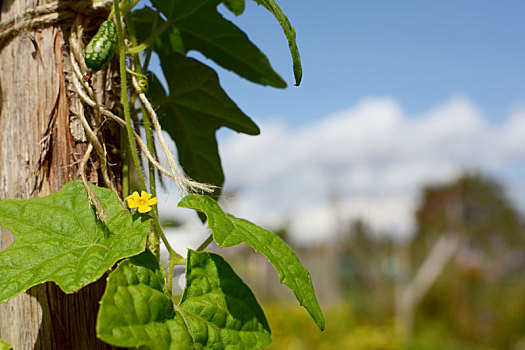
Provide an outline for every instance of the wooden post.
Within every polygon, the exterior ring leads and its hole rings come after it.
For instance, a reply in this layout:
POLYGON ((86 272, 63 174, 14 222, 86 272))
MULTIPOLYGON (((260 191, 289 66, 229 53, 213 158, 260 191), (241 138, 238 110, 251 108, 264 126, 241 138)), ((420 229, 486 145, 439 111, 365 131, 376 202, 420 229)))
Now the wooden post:
POLYGON ((402 337, 408 338, 412 336, 414 325, 414 315, 418 305, 445 269, 446 265, 451 261, 460 247, 462 234, 464 230, 463 218, 464 216, 464 194, 460 187, 456 187, 452 195, 445 203, 445 220, 447 231, 442 233, 436 241, 410 283, 400 288, 396 302, 396 320, 399 332, 402 337))
MULTIPOLYGON (((45 195, 57 191, 68 181, 79 177, 78 164, 84 153, 87 144, 73 140, 70 128, 70 93, 67 78, 70 69, 66 38, 72 21, 66 24, 66 18, 75 18, 71 12, 61 20, 59 12, 49 16, 58 15, 59 19, 52 23, 19 30, 10 38, 0 43, 0 199, 26 198, 45 195)), ((74 294, 66 295, 52 282, 36 286, 0 305, 0 337, 12 345, 16 350, 37 349, 109 349, 114 348, 96 339, 95 324, 99 302, 105 287, 105 277, 74 294)), ((2 25, 19 16, 53 3, 49 1, 25 0, 5 0, 1 2, 0 29, 6 31, 2 25)), ((12 243, 13 237, 7 230, 0 230, 0 250, 4 249, 12 243)), ((99 15, 98 21, 102 21, 104 17, 99 15)), ((90 178, 96 182, 96 174, 90 178)), ((22 23, 18 19, 15 24, 22 23)))

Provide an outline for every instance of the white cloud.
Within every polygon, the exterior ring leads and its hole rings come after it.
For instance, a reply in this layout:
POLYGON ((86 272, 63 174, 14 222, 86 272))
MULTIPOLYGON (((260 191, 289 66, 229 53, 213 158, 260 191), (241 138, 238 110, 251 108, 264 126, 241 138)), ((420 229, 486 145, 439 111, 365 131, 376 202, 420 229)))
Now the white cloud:
MULTIPOLYGON (((418 192, 423 184, 448 182, 468 170, 488 172, 499 176, 511 186, 513 196, 525 202, 524 186, 517 186, 516 174, 504 177, 525 159, 525 110, 517 111, 496 126, 491 124, 467 98, 457 97, 421 116, 407 116, 395 100, 388 98, 368 98, 355 106, 302 127, 290 127, 279 121, 261 123, 262 135, 256 137, 231 133, 219 146, 226 178, 224 206, 231 213, 272 229, 288 227, 293 238, 300 242, 315 242, 326 238, 335 233, 340 225, 358 217, 364 218, 378 233, 406 237, 412 233, 414 222, 413 214, 418 202, 418 192)), ((179 252, 184 252, 184 247, 196 247, 208 234, 192 212, 185 210, 174 210, 177 199, 173 195, 164 199, 160 196, 159 209, 165 213, 174 214, 187 223, 183 229, 171 230, 170 239, 175 242, 179 252), (183 236, 177 232, 191 233, 183 236)))
POLYGON ((356 106, 299 128, 288 127, 281 122, 261 123, 262 135, 257 137, 242 135, 232 135, 220 147, 226 178, 226 192, 234 192, 235 196, 224 201, 232 213, 271 228, 287 225, 291 230, 292 237, 304 242, 320 240, 335 232, 337 218, 344 221, 360 215, 378 231, 403 236, 409 235, 413 227, 413 211, 417 204, 418 190, 422 184, 450 181, 467 169, 497 173, 509 168, 508 163, 525 160, 525 111, 519 111, 510 116, 506 122, 498 126, 491 125, 479 110, 467 98, 457 97, 421 116, 407 117, 396 101, 388 98, 366 99, 356 106))

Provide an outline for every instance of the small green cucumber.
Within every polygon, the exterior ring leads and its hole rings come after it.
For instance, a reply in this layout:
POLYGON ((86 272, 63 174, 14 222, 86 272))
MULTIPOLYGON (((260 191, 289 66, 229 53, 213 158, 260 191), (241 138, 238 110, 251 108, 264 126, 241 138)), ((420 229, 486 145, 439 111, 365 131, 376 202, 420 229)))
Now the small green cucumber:
POLYGON ((97 33, 88 44, 85 49, 84 59, 88 68, 95 72, 99 70, 106 65, 113 56, 115 52, 116 44, 116 29, 115 25, 112 21, 108 20, 102 23, 97 33))

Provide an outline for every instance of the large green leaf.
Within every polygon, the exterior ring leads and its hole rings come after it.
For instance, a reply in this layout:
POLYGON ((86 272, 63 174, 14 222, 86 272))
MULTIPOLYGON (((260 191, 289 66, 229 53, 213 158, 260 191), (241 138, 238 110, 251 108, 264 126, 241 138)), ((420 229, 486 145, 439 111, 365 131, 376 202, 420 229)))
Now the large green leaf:
POLYGON ((279 22, 287 39, 292 57, 293 63, 293 67, 295 79, 295 85, 299 86, 302 79, 302 68, 300 56, 296 41, 296 31, 292 26, 289 20, 274 0, 253 0, 257 3, 263 6, 274 15, 279 22))
POLYGON ((1 339, 0 340, 0 350, 12 350, 12 347, 7 343, 1 339))
POLYGON ((61 190, 46 197, 23 200, 0 200, 0 226, 10 230, 15 236, 15 242, 0 254, 0 303, 33 286, 48 281, 54 281, 65 293, 71 293, 98 279, 120 259, 138 254, 145 249, 146 237, 149 231, 149 221, 142 217, 126 214, 115 193, 110 190, 93 186, 96 195, 102 204, 107 220, 105 224, 98 219, 90 203, 83 185, 81 181, 70 181, 61 190))
POLYGON ((152 95, 156 97, 155 104, 160 106, 158 113, 161 117, 162 128, 167 131, 176 143, 178 151, 180 164, 186 173, 193 179, 221 187, 224 181, 220 158, 215 134, 217 129, 224 126, 239 132, 254 135, 260 133, 257 125, 239 109, 223 90, 220 86, 216 72, 198 61, 176 53, 173 53, 161 62, 163 70, 170 73, 166 76, 171 95, 167 96, 159 82, 153 81, 150 88, 152 95))
MULTIPOLYGON (((227 20, 217 11, 217 6, 222 2, 218 0, 152 0, 152 4, 165 15, 170 24, 179 30, 186 50, 197 50, 223 67, 234 72, 240 76, 258 84, 282 88, 286 88, 286 82, 273 70, 267 57, 251 42, 246 34, 231 22, 227 20)), ((229 4, 238 9, 239 1, 231 1, 229 4)))
POLYGON ((110 274, 106 291, 102 299, 97 322, 97 336, 104 341, 117 346, 128 347, 147 346, 153 350, 178 349, 258 349, 268 345, 271 341, 269 328, 264 315, 253 294, 235 273, 222 257, 215 254, 189 250, 186 274, 186 286, 180 303, 175 306, 164 286, 164 274, 152 254, 147 251, 138 256, 125 260, 110 274))
POLYGON ((224 212, 216 202, 208 196, 188 195, 181 200, 178 206, 197 210, 202 212, 208 217, 208 226, 212 231, 215 242, 221 247, 230 247, 245 242, 264 255, 275 268, 280 278, 281 282, 290 288, 300 303, 310 314, 320 329, 324 329, 325 321, 315 295, 310 275, 307 270, 303 267, 294 251, 277 235, 246 220, 237 218, 224 212))

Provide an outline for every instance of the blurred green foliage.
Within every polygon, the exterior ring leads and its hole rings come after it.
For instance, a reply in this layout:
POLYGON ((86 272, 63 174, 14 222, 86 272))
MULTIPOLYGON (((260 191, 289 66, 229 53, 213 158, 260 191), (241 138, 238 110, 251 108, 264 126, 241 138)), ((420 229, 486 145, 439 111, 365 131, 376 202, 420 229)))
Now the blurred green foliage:
POLYGON ((461 237, 462 243, 454 258, 447 266, 418 307, 415 317, 416 332, 431 319, 439 320, 448 326, 455 338, 469 343, 469 349, 516 349, 525 339, 525 231, 522 215, 507 197, 502 186, 494 180, 480 175, 466 175, 449 185, 428 187, 423 190, 423 200, 417 214, 418 232, 410 246, 413 268, 418 268, 432 245, 440 235, 455 234, 461 237))
MULTIPOLYGON (((384 319, 378 319, 365 321, 357 315, 350 303, 344 302, 328 307, 323 308, 326 320, 326 329, 322 333, 317 329, 306 313, 295 305, 283 302, 262 305, 272 330, 273 343, 266 349, 275 350, 410 350, 489 350, 502 349, 525 350, 525 332, 521 329, 522 340, 508 346, 491 344, 484 339, 466 339, 461 336, 454 327, 443 320, 429 317, 419 322, 414 336, 409 339, 404 339, 398 335, 393 321, 386 315, 384 319)), ((524 326, 523 322, 517 322, 512 316, 500 325, 500 333, 505 339, 510 330, 505 328, 505 324, 524 326)), ((525 311, 523 294, 514 299, 516 304, 513 312, 523 315, 525 311)))
POLYGON ((272 331, 273 342, 267 349, 306 350, 314 349, 339 350, 344 349, 367 350, 401 350, 402 346, 396 336, 393 324, 388 324, 383 326, 363 323, 357 318, 351 305, 345 301, 338 304, 323 308, 325 314, 326 324, 326 331, 320 332, 311 321, 306 313, 295 305, 288 303, 275 303, 264 305, 264 309, 272 331))

